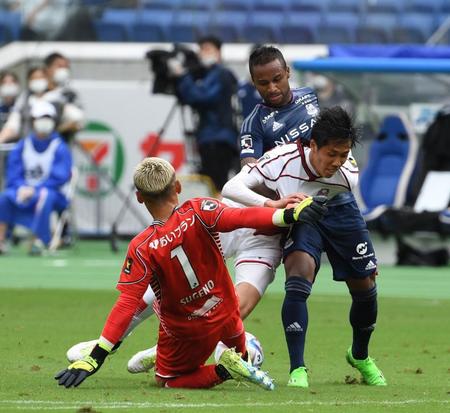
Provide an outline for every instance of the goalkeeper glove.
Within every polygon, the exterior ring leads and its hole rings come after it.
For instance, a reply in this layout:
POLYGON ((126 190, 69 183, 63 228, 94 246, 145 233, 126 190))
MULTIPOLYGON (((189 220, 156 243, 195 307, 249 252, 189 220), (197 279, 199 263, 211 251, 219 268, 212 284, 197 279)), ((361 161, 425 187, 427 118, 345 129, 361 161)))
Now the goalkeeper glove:
POLYGON ((324 196, 316 196, 312 198, 309 197, 302 201, 295 208, 284 209, 283 216, 283 220, 285 224, 293 224, 299 222, 313 223, 319 220, 324 216, 327 211, 327 207, 325 205, 327 198, 324 196))
POLYGON ((109 351, 103 348, 98 344, 93 349, 91 353, 80 360, 76 361, 68 366, 68 368, 63 370, 56 374, 54 378, 57 380, 59 385, 64 385, 66 388, 79 386, 87 377, 97 372, 103 363, 109 352, 109 351))

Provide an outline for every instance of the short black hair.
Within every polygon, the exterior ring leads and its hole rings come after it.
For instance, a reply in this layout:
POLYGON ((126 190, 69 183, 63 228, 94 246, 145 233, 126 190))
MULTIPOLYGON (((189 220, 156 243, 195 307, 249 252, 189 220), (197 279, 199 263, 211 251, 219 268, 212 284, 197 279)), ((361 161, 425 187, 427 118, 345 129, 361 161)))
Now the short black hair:
POLYGON ((222 40, 216 36, 212 35, 206 35, 201 37, 200 37, 197 42, 198 45, 200 46, 206 43, 210 43, 213 44, 220 52, 222 45, 222 40))
POLYGON ((45 57, 43 63, 44 61, 44 65, 47 67, 51 66, 55 60, 60 59, 68 60, 65 56, 60 53, 56 52, 53 52, 45 57))
POLYGON ((352 119, 348 112, 340 106, 335 106, 328 108, 322 109, 318 117, 317 117, 311 132, 311 139, 315 141, 319 149, 332 141, 346 141, 350 140, 352 148, 359 142, 358 130, 354 127, 352 119))
POLYGON ((264 65, 278 59, 282 64, 285 69, 287 69, 287 64, 283 55, 279 49, 275 47, 271 46, 261 46, 253 49, 250 55, 249 60, 249 69, 251 76, 253 67, 260 65, 264 65))

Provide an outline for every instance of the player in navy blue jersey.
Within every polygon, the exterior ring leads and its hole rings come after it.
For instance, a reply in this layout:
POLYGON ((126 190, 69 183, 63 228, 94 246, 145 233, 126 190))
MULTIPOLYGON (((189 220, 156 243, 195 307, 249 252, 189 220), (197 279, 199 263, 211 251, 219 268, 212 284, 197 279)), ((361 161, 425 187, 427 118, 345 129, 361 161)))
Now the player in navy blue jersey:
POLYGON ((272 206, 293 194, 324 195, 328 196, 328 213, 315 225, 296 225, 287 238, 283 251, 286 276, 285 289, 286 293, 282 309, 282 318, 291 364, 289 386, 308 388, 308 378, 303 355, 308 321, 307 299, 320 266, 322 252, 326 252, 333 270, 333 276, 336 281, 345 281, 352 298, 350 320, 353 330, 353 342, 347 353, 347 362, 360 371, 364 382, 370 385, 387 385, 384 377, 368 354, 368 345, 377 317, 377 290, 375 280, 377 270, 375 254, 366 225, 357 206, 351 202, 336 204, 334 199, 350 193, 358 182, 358 169, 350 151, 358 139, 350 117, 341 107, 322 110, 311 132, 310 147, 304 147, 300 141, 278 147, 268 152, 254 164, 244 166, 241 172, 225 185, 222 192, 224 196, 248 206, 272 206), (280 201, 274 201, 254 191, 262 185, 275 192, 281 197, 280 201))
MULTIPOLYGON (((258 105, 243 123, 240 136, 241 148, 241 165, 254 162, 271 148, 298 140, 301 145, 308 146, 319 109, 317 97, 313 90, 309 88, 291 89, 289 84, 290 70, 280 50, 270 46, 262 46, 252 51, 249 61, 249 69, 254 84, 264 102, 258 105)), ((304 331, 290 329, 293 319, 307 320, 306 300, 311 289, 303 286, 299 289, 291 286, 298 277, 286 281, 286 294, 282 310, 282 316, 291 364, 291 375, 289 386, 308 387, 307 375, 303 360, 304 342, 304 331)), ((331 197, 327 204, 328 208, 327 220, 324 224, 328 229, 330 234, 340 237, 345 229, 339 226, 343 223, 360 222, 360 213, 352 192, 345 191, 331 197)), ((364 317, 371 312, 370 318, 375 319, 377 300, 376 287, 352 293, 353 303, 351 313, 352 324, 358 342, 363 343, 359 338, 363 336, 370 337, 371 323, 364 317), (363 311, 364 316, 356 316, 359 307, 371 307, 371 311, 363 311), (368 329, 358 327, 362 322, 368 329)), ((319 270, 319 265, 310 266, 314 261, 310 253, 303 247, 296 248, 307 253, 296 252, 295 263, 300 267, 313 268, 313 275, 319 270)), ((372 360, 367 355, 367 345, 353 345, 347 357, 354 361, 372 360)), ((275 206, 274 201, 268 200, 267 205, 275 206)), ((329 244, 325 243, 321 246, 326 250, 329 244)), ((348 225, 348 230, 352 233, 353 227, 348 225)), ((305 237, 311 231, 304 231, 305 237)), ((360 252, 356 251, 356 260, 360 252)), ((377 268, 372 268, 374 274, 377 268)), ((310 277, 306 277, 306 284, 310 277)))
POLYGON ((242 165, 250 162, 254 162, 268 150, 276 146, 295 141, 300 138, 303 143, 309 142, 311 130, 315 118, 319 112, 319 106, 317 96, 311 88, 307 87, 291 89, 289 84, 290 70, 280 50, 274 47, 263 46, 256 49, 251 53, 249 61, 249 68, 253 83, 263 99, 263 103, 258 104, 251 113, 244 121, 240 131, 241 159, 242 165))

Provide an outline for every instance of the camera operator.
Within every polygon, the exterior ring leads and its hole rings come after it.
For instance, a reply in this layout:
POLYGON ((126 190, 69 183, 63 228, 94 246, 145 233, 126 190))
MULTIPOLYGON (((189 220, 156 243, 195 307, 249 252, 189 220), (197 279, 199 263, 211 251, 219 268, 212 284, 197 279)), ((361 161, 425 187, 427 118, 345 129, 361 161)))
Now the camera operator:
POLYGON ((213 181, 217 191, 220 192, 223 186, 227 182, 230 170, 237 164, 238 155, 237 136, 232 98, 237 89, 237 81, 233 73, 221 64, 221 40, 213 36, 205 36, 198 40, 200 61, 205 70, 200 80, 192 71, 188 71, 179 58, 175 57, 168 60, 167 65, 171 75, 175 77, 176 93, 182 103, 190 106, 198 113, 199 121, 195 133, 201 164, 200 173, 209 176, 213 181))

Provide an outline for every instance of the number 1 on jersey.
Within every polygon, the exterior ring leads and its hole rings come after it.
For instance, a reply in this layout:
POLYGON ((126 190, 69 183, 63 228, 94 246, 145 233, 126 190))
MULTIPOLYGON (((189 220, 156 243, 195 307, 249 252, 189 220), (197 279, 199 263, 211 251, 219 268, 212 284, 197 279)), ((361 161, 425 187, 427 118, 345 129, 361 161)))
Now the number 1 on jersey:
POLYGON ((171 258, 177 258, 182 268, 192 290, 199 286, 199 281, 196 275, 194 270, 191 265, 187 256, 181 245, 180 245, 172 250, 171 251, 171 258))

